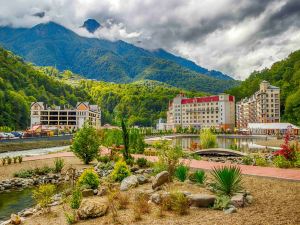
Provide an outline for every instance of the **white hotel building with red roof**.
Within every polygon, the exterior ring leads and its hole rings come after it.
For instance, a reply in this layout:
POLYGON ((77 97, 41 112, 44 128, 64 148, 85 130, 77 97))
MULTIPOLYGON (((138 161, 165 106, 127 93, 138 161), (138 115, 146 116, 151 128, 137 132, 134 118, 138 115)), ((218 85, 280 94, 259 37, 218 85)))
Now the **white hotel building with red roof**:
POLYGON ((167 115, 167 119, 166 130, 175 129, 179 127, 186 128, 192 127, 196 129, 207 128, 213 128, 227 130, 233 130, 235 126, 235 100, 234 96, 223 94, 212 96, 203 97, 187 98, 182 94, 178 94, 169 104, 167 115))

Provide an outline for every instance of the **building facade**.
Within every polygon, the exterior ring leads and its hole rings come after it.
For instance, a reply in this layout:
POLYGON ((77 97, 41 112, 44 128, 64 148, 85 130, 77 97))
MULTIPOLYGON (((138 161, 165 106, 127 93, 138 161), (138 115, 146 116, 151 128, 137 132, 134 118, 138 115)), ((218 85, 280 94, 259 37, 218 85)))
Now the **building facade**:
POLYGON ((93 126, 100 129, 101 123, 101 111, 99 105, 91 105, 87 102, 78 102, 76 107, 60 107, 62 106, 49 107, 42 102, 33 102, 31 105, 31 128, 36 125, 41 125, 45 127, 55 127, 58 129, 62 129, 76 130, 82 127, 87 120, 93 126))
POLYGON ((262 81, 259 90, 255 94, 248 98, 243 99, 237 103, 236 108, 237 115, 236 116, 237 120, 237 124, 236 124, 239 129, 247 128, 249 123, 280 123, 280 88, 270 85, 270 83, 266 81, 262 81))
POLYGON ((202 128, 213 128, 223 130, 233 129, 235 124, 235 97, 225 94, 220 95, 203 97, 187 98, 182 94, 178 94, 169 104, 167 115, 167 129, 176 129, 177 127, 201 129, 202 128))

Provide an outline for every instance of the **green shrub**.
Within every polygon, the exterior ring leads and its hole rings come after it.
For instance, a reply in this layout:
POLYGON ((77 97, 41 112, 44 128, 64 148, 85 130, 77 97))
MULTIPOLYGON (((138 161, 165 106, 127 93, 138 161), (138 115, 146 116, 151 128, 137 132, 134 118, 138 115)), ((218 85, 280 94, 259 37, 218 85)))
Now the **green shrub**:
POLYGON ((143 168, 147 166, 147 161, 148 163, 147 159, 143 158, 139 158, 136 160, 136 164, 140 167, 143 168))
POLYGON ((68 225, 69 224, 70 225, 76 223, 76 217, 74 211, 73 213, 69 213, 65 212, 64 215, 65 213, 65 217, 68 225))
POLYGON ((201 160, 202 158, 200 155, 196 154, 192 154, 191 157, 192 155, 192 159, 197 160, 201 160))
POLYGON ((22 163, 23 159, 23 157, 22 156, 18 156, 18 162, 21 163, 22 163))
POLYGON ((130 166, 133 166, 134 164, 134 158, 130 156, 130 157, 125 160, 126 164, 130 166))
POLYGON ((18 157, 19 156, 15 156, 14 158, 13 156, 13 163, 17 163, 18 157))
POLYGON ((189 179, 190 180, 193 182, 200 184, 204 184, 206 178, 205 171, 203 170, 196 170, 196 171, 190 174, 189 179))
POLYGON ((23 170, 25 169, 18 171, 20 172, 15 172, 14 175, 14 177, 23 178, 29 178, 33 176, 34 175, 34 171, 29 169, 30 170, 23 170))
POLYGON ((224 166, 217 168, 213 168, 212 172, 211 173, 215 182, 212 185, 215 191, 222 195, 232 195, 237 192, 241 190, 241 185, 242 177, 240 168, 236 166, 224 166))
POLYGON ((6 159, 5 158, 1 158, 2 165, 4 166, 6 162, 6 159))
POLYGON ((110 162, 110 159, 108 155, 103 155, 105 156, 98 156, 97 159, 98 162, 102 162, 106 164, 106 163, 110 162))
POLYGON ((97 133, 96 129, 87 123, 85 123, 83 127, 77 132, 74 138, 73 142, 71 146, 71 149, 77 157, 81 159, 85 164, 89 164, 92 160, 96 158, 99 152, 100 143, 100 139, 97 133))
POLYGON ((6 159, 7 164, 10 165, 12 162, 12 158, 7 156, 6 159))
POLYGON ((47 166, 45 166, 40 168, 38 167, 33 170, 34 175, 46 175, 51 172, 53 171, 53 169, 47 166))
POLYGON ((156 161, 153 165, 153 171, 154 169, 153 174, 155 175, 163 171, 167 171, 168 170, 167 165, 159 161, 157 163, 156 161))
POLYGON ((64 166, 64 159, 61 159, 57 158, 56 160, 55 158, 54 165, 54 169, 55 173, 60 173, 62 170, 64 166))
POLYGON ((246 156, 242 157, 242 163, 246 165, 253 165, 254 161, 252 157, 250 156, 246 156))
POLYGON ((189 169, 187 166, 181 164, 181 165, 178 166, 175 171, 175 176, 179 181, 184 182, 186 179, 188 175, 189 169))
POLYGON ((82 199, 82 191, 81 193, 80 188, 75 188, 72 193, 70 204, 70 207, 73 209, 78 209, 80 206, 82 199))
POLYGON ((222 196, 217 196, 216 200, 215 200, 213 208, 218 210, 222 210, 228 208, 229 205, 231 200, 230 197, 229 197, 226 195, 220 195, 222 196))
POLYGON ((172 180, 172 176, 173 178, 177 166, 178 166, 180 158, 183 156, 183 152, 181 147, 179 146, 172 147, 168 142, 169 141, 163 141, 161 142, 156 144, 157 153, 158 155, 159 161, 161 164, 162 165, 166 165, 167 171, 168 171, 170 176, 170 180, 172 180))
POLYGON ((296 155, 294 163, 294 167, 300 168, 300 151, 299 151, 295 153, 297 154, 296 155))
POLYGON ((273 161, 273 162, 276 167, 283 168, 288 168, 292 167, 292 163, 283 156, 276 156, 273 161))
POLYGON ((97 189, 100 183, 100 180, 96 172, 92 169, 85 169, 84 171, 79 178, 78 181, 79 186, 85 186, 89 188, 96 189, 97 189))
POLYGON ((217 142, 216 135, 213 134, 210 129, 202 129, 200 133, 200 141, 201 147, 202 149, 213 148, 217 146, 217 142))
POLYGON ((123 160, 119 160, 115 165, 114 169, 111 174, 111 179, 114 181, 118 181, 120 182, 125 178, 131 175, 130 169, 128 168, 127 164, 123 160))
POLYGON ((256 166, 260 166, 265 167, 263 166, 268 166, 268 164, 267 160, 263 157, 258 156, 256 157, 255 158, 255 164, 256 166))
POLYGON ((42 208, 48 208, 48 205, 51 203, 53 195, 55 194, 56 187, 52 184, 42 184, 44 185, 40 185, 37 189, 33 191, 33 197, 36 201, 41 207, 42 208))

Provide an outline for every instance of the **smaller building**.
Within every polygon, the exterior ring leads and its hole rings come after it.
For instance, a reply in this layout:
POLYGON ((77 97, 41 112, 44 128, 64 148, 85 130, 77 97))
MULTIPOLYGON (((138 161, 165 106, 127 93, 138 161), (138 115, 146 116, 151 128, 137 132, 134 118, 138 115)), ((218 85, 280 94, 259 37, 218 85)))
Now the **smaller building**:
POLYGON ((159 122, 156 124, 156 129, 159 130, 163 131, 167 130, 167 124, 165 120, 161 118, 157 121, 159 122))
POLYGON ((101 124, 101 111, 99 105, 90 105, 89 102, 78 102, 76 107, 64 106, 54 106, 52 107, 48 106, 42 102, 32 102, 31 105, 31 121, 30 128, 37 125, 41 125, 44 127, 55 127, 61 130, 76 130, 82 127, 87 120, 93 127, 100 128, 101 124))
POLYGON ((299 130, 300 128, 290 123, 249 123, 248 126, 248 132, 249 130, 250 134, 263 135, 281 135, 285 134, 287 130, 291 131, 292 134, 297 135, 299 134, 299 130))

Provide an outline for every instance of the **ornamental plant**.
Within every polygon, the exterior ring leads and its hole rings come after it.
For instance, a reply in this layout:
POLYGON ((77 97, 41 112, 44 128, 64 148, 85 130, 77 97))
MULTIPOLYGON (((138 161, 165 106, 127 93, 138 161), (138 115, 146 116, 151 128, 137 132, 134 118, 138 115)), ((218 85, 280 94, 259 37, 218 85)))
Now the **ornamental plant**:
POLYGON ((113 172, 111 173, 111 177, 113 181, 118 181, 120 182, 125 178, 131 175, 130 169, 128 167, 125 161, 121 160, 120 160, 115 164, 113 172))
POLYGON ((42 184, 44 185, 40 185, 37 189, 33 191, 33 197, 40 206, 40 207, 44 209, 49 209, 50 211, 49 204, 50 204, 55 193, 56 188, 55 185, 51 184, 42 184))
POLYGON ((239 167, 235 166, 224 166, 217 168, 213 168, 213 169, 211 173, 215 182, 212 185, 215 191, 221 195, 226 195, 230 196, 239 191, 242 189, 241 184, 242 179, 241 170, 239 167))
POLYGON ((187 178, 189 170, 190 169, 186 166, 182 164, 178 166, 175 171, 175 176, 179 181, 184 182, 187 178))
POLYGON ((289 144, 290 137, 290 133, 288 130, 285 134, 284 139, 284 144, 281 145, 281 149, 275 152, 274 155, 278 156, 282 156, 286 158, 287 160, 291 161, 295 160, 296 156, 296 147, 289 144))
POLYGON ((86 186, 93 189, 97 189, 100 183, 100 180, 96 172, 92 169, 86 169, 81 175, 78 180, 78 184, 81 186, 86 186))
POLYGON ((196 171, 190 174, 189 179, 189 180, 198 184, 204 184, 204 183, 206 179, 205 171, 203 170, 196 170, 196 171))
POLYGON ((214 135, 210 129, 202 129, 200 133, 200 142, 202 149, 213 148, 217 146, 217 142, 216 135, 214 135))

